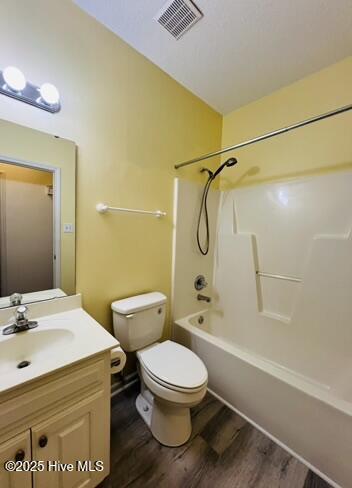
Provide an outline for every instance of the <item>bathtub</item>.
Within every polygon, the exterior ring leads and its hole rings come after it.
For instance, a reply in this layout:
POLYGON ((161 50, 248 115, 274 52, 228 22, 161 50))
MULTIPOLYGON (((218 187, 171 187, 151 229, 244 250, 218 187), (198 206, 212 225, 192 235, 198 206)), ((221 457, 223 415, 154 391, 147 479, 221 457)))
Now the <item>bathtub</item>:
POLYGON ((212 320, 211 311, 205 311, 174 321, 173 339, 194 351, 206 364, 209 375, 209 391, 222 402, 247 420, 335 487, 352 488, 352 372, 346 372, 346 380, 335 383, 339 386, 323 384, 258 355, 235 344, 221 335, 218 324, 212 320))

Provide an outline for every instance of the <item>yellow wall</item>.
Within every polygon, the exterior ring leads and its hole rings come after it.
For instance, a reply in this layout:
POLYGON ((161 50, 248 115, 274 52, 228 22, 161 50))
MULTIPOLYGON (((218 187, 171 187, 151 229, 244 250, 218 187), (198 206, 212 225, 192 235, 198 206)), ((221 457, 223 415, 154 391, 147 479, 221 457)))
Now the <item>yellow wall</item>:
MULTIPOLYGON (((325 171, 343 169, 352 164, 352 111, 294 131, 227 154, 227 157, 235 155, 240 163, 234 168, 222 173, 221 186, 223 190, 241 185, 253 184, 272 180, 298 177, 325 171)), ((223 124, 222 147, 226 147, 262 134, 351 103, 352 99, 352 56, 344 60, 237 110, 224 117, 223 124)))
MULTIPOLYGON (((2 0, 1 4, 0 29, 1 34, 0 55, 2 66, 12 64, 21 68, 29 80, 39 83, 50 80, 59 88, 62 98, 62 111, 53 115, 2 96, 0 98, 0 117, 73 140, 78 145, 77 228, 77 291, 82 292, 85 309, 105 326, 111 327, 110 302, 117 298, 150 290, 160 290, 169 296, 171 280, 172 199, 174 163, 201 153, 218 149, 221 141, 221 116, 215 112, 105 28, 80 10, 69 0, 38 0, 24 1, 2 0), (101 201, 118 206, 166 210, 168 217, 159 221, 150 217, 127 215, 99 215, 95 210, 96 203, 101 201)), ((182 176, 197 178, 199 167, 183 171, 182 176)))

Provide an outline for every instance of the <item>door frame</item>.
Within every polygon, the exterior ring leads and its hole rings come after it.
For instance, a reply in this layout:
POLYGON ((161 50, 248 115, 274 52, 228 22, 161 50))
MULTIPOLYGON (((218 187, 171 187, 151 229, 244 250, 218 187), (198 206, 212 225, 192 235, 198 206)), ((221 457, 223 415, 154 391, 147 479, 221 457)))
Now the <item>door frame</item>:
POLYGON ((30 161, 26 161, 7 157, 0 154, 0 162, 6 163, 18 166, 40 170, 52 173, 53 177, 53 186, 54 190, 53 199, 53 288, 61 288, 61 169, 51 165, 30 161))

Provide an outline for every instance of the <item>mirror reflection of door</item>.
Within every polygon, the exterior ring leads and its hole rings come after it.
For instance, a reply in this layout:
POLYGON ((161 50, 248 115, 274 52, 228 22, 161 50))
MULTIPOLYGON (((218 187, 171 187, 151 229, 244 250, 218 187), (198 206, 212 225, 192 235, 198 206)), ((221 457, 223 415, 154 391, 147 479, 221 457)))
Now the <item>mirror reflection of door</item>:
POLYGON ((0 162, 0 296, 8 296, 15 292, 24 293, 53 288, 53 269, 54 265, 53 240, 53 173, 47 171, 0 162))

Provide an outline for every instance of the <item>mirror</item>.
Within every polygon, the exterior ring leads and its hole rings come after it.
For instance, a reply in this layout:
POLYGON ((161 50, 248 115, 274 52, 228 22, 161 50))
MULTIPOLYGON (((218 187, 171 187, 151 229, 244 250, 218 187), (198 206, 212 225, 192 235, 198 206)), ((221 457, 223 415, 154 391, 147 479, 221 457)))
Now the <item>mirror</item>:
POLYGON ((0 308, 23 304, 65 296, 75 293, 75 209, 76 147, 73 142, 5 121, 0 121, 0 308))

